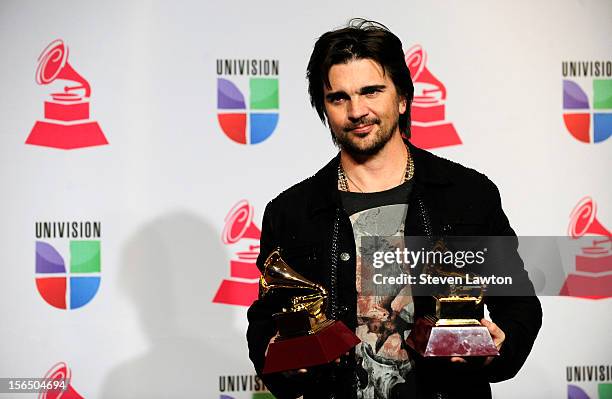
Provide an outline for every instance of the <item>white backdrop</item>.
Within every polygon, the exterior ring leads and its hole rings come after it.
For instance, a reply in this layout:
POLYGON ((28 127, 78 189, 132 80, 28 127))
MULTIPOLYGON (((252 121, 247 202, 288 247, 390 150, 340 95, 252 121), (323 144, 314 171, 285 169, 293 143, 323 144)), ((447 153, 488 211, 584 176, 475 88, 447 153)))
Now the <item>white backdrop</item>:
MULTIPOLYGON (((563 78, 577 82, 592 100, 594 95, 612 96, 612 91, 593 94, 592 80, 611 80, 612 75, 563 77, 562 62, 612 62, 612 2, 607 0, 414 2, 368 1, 302 3, 234 0, 230 2, 69 2, 4 1, 0 3, 0 46, 4 55, 0 68, 0 183, 2 187, 0 277, 0 377, 41 377, 56 363, 65 362, 72 371, 72 387, 86 398, 154 397, 251 398, 258 387, 230 387, 230 380, 253 375, 245 340, 246 306, 212 302, 223 280, 252 284, 229 265, 256 243, 264 205, 280 191, 314 173, 336 152, 328 134, 309 105, 304 70, 316 37, 356 16, 379 20, 402 39, 405 50, 419 43, 428 54, 427 69, 446 86, 446 121, 452 123, 463 144, 431 149, 435 153, 484 172, 499 186, 507 215, 519 235, 566 235, 572 209, 585 195, 597 202, 597 221, 612 229, 612 194, 609 183, 612 140, 583 144, 569 133, 563 121, 563 78), (36 286, 36 240, 52 244, 69 265, 69 238, 36 239, 36 222, 100 221, 101 285, 92 300, 78 309, 59 309, 46 303, 36 286), (55 39, 62 39, 69 49, 68 63, 91 84, 90 120, 97 121, 109 144, 68 150, 25 144, 35 122, 43 119, 45 102, 68 83, 36 84, 35 75, 39 54, 55 39), (223 77, 236 83, 248 99, 248 76, 217 75, 216 60, 279 60, 279 86, 279 123, 269 138, 256 145, 242 145, 228 139, 217 121, 217 79, 223 77), (254 229, 236 242, 222 238, 228 212, 242 199, 252 206, 254 229)), ((543 296, 544 324, 529 360, 516 378, 493 386, 495 398, 532 398, 567 397, 566 367, 612 365, 612 301, 543 296)), ((609 376, 601 380, 571 382, 595 399, 599 385, 612 383, 609 376)))

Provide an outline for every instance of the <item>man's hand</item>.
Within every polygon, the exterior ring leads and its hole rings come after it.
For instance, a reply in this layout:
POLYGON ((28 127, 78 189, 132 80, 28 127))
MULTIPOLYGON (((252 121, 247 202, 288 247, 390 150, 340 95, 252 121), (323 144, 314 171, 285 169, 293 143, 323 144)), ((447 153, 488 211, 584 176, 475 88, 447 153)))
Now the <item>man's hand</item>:
MULTIPOLYGON (((505 333, 496 324, 491 321, 487 320, 483 318, 480 322, 487 328, 493 339, 493 341, 498 351, 501 349, 502 345, 505 340, 505 333)), ((486 366, 491 363, 495 358, 494 356, 490 356, 486 358, 484 365, 486 366)))
MULTIPOLYGON (((505 339, 505 333, 493 322, 483 318, 480 323, 487 328, 489 332, 498 351, 500 350, 505 339)), ((451 362, 463 363, 467 363, 467 360, 462 357, 451 357, 451 362)), ((495 357, 494 356, 490 356, 485 359, 484 365, 486 366, 491 363, 495 357)))

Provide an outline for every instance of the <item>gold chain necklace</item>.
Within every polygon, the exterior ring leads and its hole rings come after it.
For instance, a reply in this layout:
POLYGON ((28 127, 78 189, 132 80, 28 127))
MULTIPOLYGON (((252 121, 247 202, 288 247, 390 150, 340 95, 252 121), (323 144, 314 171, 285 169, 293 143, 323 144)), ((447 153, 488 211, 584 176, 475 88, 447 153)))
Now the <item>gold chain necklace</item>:
MULTIPOLYGON (((345 172, 340 161, 338 168, 338 178, 339 188, 341 191, 350 192, 348 184, 349 180, 360 192, 365 193, 345 172)), ((410 180, 414 174, 414 165, 412 157, 408 146, 406 146, 407 154, 407 160, 405 172, 403 182, 410 180)))

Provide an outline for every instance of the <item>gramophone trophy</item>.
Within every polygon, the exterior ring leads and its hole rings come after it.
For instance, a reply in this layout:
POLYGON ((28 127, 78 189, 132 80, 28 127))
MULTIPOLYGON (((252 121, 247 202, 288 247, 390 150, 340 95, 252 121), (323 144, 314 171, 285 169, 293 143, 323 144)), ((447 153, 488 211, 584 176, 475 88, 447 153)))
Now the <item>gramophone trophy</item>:
POLYGON ((51 99, 44 102, 44 120, 36 122, 26 141, 27 144, 66 149, 70 149, 108 144, 107 140, 97 122, 89 119, 89 100, 91 93, 91 88, 87 80, 77 73, 68 62, 68 47, 59 39, 50 43, 43 51, 38 59, 39 63, 36 73, 36 80, 39 85, 46 85, 58 80, 70 81, 77 84, 70 86, 64 86, 63 92, 51 93, 51 99))
POLYGON ((356 335, 340 321, 327 319, 324 313, 328 303, 328 293, 324 287, 308 280, 289 267, 281 257, 280 250, 276 249, 269 256, 264 265, 264 270, 260 280, 260 296, 265 296, 273 290, 287 290, 290 296, 290 302, 283 311, 274 315, 278 331, 278 336, 274 342, 269 345, 263 372, 265 374, 309 367, 329 363, 343 355, 360 342, 356 335), (300 295, 291 296, 293 292, 300 295))
MULTIPOLYGON (((446 288, 425 299, 425 307, 424 316, 416 318, 414 327, 406 340, 407 344, 417 352, 424 357, 448 357, 497 356, 499 353, 487 328, 480 323, 483 313, 483 301, 486 285, 450 284, 446 288)), ((443 277, 456 277, 459 282, 465 279, 475 280, 476 274, 465 272, 460 273, 438 265, 426 265, 421 273, 443 277)), ((442 250, 443 246, 439 241, 434 249, 442 250)))

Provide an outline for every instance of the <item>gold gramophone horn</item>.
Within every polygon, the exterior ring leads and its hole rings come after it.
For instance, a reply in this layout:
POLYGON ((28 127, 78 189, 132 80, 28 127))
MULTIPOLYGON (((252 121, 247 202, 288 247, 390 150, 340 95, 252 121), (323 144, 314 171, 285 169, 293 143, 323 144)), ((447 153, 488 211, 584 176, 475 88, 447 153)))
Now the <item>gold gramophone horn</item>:
POLYGON ((327 290, 321 285, 313 282, 304 277, 294 270, 282 259, 279 247, 269 255, 264 264, 264 270, 260 279, 260 295, 265 296, 272 290, 282 289, 289 290, 288 292, 294 291, 302 295, 296 295, 291 297, 288 308, 284 309, 284 313, 283 317, 291 317, 290 314, 294 314, 305 311, 310 319, 310 334, 330 324, 332 322, 326 318, 325 311, 327 307, 328 297, 327 290))
POLYGON ((311 291, 323 297, 327 297, 327 290, 322 286, 313 282, 302 276, 288 265, 282 258, 280 254, 280 249, 277 248, 269 255, 264 264, 264 270, 260 280, 260 284, 262 295, 266 295, 270 290, 279 288, 300 289, 311 291))

